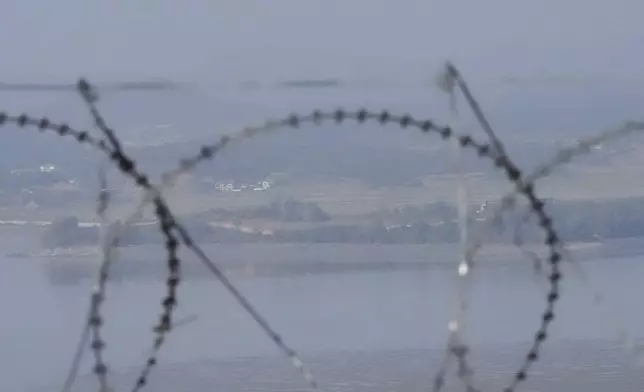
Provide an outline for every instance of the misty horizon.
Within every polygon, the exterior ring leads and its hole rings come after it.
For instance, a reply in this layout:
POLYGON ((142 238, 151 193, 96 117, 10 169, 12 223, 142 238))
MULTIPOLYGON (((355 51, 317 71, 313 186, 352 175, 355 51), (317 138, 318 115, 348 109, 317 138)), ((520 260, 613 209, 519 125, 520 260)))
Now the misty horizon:
POLYGON ((332 78, 348 79, 390 76, 426 80, 448 59, 456 63, 469 78, 534 77, 548 76, 610 79, 618 75, 622 79, 640 80, 644 57, 638 54, 644 34, 638 20, 644 5, 632 0, 610 2, 571 0, 564 1, 520 2, 507 0, 473 1, 430 1, 402 0, 394 2, 277 0, 269 3, 254 1, 192 1, 181 7, 173 7, 170 2, 158 2, 151 6, 140 3, 90 3, 77 0, 63 0, 58 2, 5 0, 0 22, 1 80, 9 82, 65 82, 83 76, 99 80, 135 80, 151 78, 166 78, 184 82, 204 81, 208 83, 237 79, 241 82, 249 79, 332 78))

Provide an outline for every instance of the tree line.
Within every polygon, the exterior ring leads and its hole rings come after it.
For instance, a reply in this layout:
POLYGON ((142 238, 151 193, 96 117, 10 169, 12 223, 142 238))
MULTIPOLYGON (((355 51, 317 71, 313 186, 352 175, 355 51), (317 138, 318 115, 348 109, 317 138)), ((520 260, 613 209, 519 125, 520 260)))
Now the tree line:
MULTIPOLYGON (((241 209, 236 216, 234 210, 217 210, 180 219, 198 242, 207 243, 357 243, 410 244, 447 243, 457 242, 459 234, 455 207, 446 203, 432 203, 421 206, 407 206, 394 209, 385 209, 363 216, 363 219, 351 224, 334 223, 333 218, 314 203, 302 203, 292 200, 274 202, 266 206, 241 209), (320 223, 307 228, 286 228, 273 230, 270 234, 217 226, 209 224, 212 220, 233 218, 240 215, 245 218, 261 218, 283 222, 315 222, 320 223)), ((546 211, 553 217, 555 229, 565 241, 578 241, 585 242, 601 240, 644 236, 644 197, 618 199, 578 201, 546 200, 546 211)), ((495 208, 497 202, 491 202, 486 210, 476 216, 472 213, 470 223, 472 229, 484 234, 486 242, 499 243, 509 243, 519 234, 525 243, 540 243, 543 239, 540 229, 521 206, 511 213, 506 213, 495 222, 491 213, 495 208)), ((75 217, 67 217, 56 221, 45 230, 41 238, 44 247, 67 247, 96 244, 99 239, 99 229, 95 227, 81 227, 75 217)), ((120 245, 162 244, 163 239, 155 225, 129 227, 120 245)), ((109 230, 116 228, 121 223, 115 222, 109 230)))

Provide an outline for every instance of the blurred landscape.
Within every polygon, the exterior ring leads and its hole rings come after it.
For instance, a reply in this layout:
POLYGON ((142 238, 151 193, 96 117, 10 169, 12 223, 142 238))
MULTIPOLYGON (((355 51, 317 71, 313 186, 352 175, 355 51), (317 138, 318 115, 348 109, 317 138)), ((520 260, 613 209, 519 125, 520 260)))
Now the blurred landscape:
MULTIPOLYGON (((185 175, 164 194, 172 211, 238 290, 311 369, 322 390, 330 392, 426 392, 453 345, 451 330, 460 304, 465 323, 460 331, 478 390, 507 390, 545 331, 547 338, 517 392, 640 392, 644 383, 644 318, 640 312, 644 271, 644 139, 639 133, 603 143, 537 182, 536 190, 566 246, 559 272, 550 268, 543 236, 520 198, 517 210, 492 219, 500 198, 512 189, 499 171, 467 149, 462 153, 468 204, 469 242, 482 244, 463 286, 456 205, 459 176, 453 171, 451 147, 438 136, 392 126, 346 122, 281 130, 228 146, 221 154, 185 175)), ((74 85, 81 76, 100 88, 99 109, 141 171, 158 184, 162 174, 225 134, 272 119, 319 110, 382 110, 448 125, 483 142, 487 139, 459 95, 457 120, 451 115, 446 94, 437 87, 437 73, 448 59, 458 67, 512 159, 527 174, 564 148, 630 121, 641 121, 644 98, 642 2, 632 1, 401 0, 394 2, 273 0, 121 2, 6 0, 0 14, 0 109, 10 116, 40 116, 100 135, 74 85)), ((66 392, 97 390, 96 364, 101 361, 82 347, 103 347, 109 386, 115 391, 131 390, 147 362, 162 304, 170 304, 167 259, 152 209, 127 229, 112 265, 101 308, 101 337, 86 345, 89 297, 96 289, 100 234, 118 229, 141 199, 141 191, 91 148, 30 127, 21 128, 3 121, 0 151, 0 392, 59 392, 69 369, 78 369, 77 383, 66 392), (109 194, 108 223, 101 223, 96 213, 101 171, 105 170, 109 194), (86 354, 76 368, 72 363, 77 351, 86 354)), ((183 245, 173 325, 143 392, 252 392, 309 391, 299 374, 219 280, 183 245)), ((464 391, 465 376, 450 366, 442 392, 464 391)))
MULTIPOLYGON (((340 125, 305 126, 252 139, 231 147, 182 178, 166 196, 172 208, 201 244, 245 246, 238 256, 248 263, 266 251, 250 251, 249 244, 278 249, 282 260, 299 258, 301 252, 288 253, 296 245, 343 245, 373 255, 370 262, 358 262, 359 268, 375 268, 383 263, 393 268, 400 259, 411 259, 408 247, 385 259, 368 249, 373 246, 414 245, 429 248, 434 256, 424 263, 438 263, 455 256, 458 233, 454 192, 457 179, 450 163, 450 147, 437 136, 373 124, 360 125, 348 122, 340 125), (437 249, 452 246, 450 257, 437 249)), ((201 145, 215 142, 219 136, 245 125, 298 112, 307 113, 318 107, 334 110, 336 102, 346 102, 346 108, 361 108, 367 96, 369 108, 406 107, 405 113, 444 124, 448 121, 445 98, 431 83, 393 88, 331 80, 306 80, 279 81, 269 85, 245 84, 215 92, 199 85, 181 84, 167 91, 106 92, 101 107, 139 165, 157 179, 177 161, 195 154, 201 145)), ((31 239, 28 246, 5 247, 8 257, 45 257, 57 276, 89 276, 97 259, 99 226, 95 213, 100 161, 91 151, 64 140, 51 143, 54 137, 7 127, 5 154, 0 155, 0 222, 2 230, 31 239)), ((587 257, 629 256, 643 252, 637 239, 644 236, 644 184, 639 180, 644 167, 642 138, 637 135, 601 144, 540 182, 538 188, 561 236, 587 257)), ((599 85, 502 83, 497 82, 481 90, 482 100, 494 102, 491 117, 512 156, 527 173, 554 156, 556 149, 573 146, 581 139, 612 127, 620 126, 625 118, 635 118, 636 108, 628 104, 644 98, 637 87, 599 85), (566 106, 565 114, 557 110, 558 103, 566 106)), ((519 255, 513 244, 522 210, 505 214, 501 222, 490 221, 500 198, 511 190, 505 180, 485 161, 465 151, 464 164, 470 204, 470 225, 497 260, 511 260, 519 255)), ((132 255, 123 268, 125 276, 158 270, 152 250, 163 242, 151 210, 128 230, 121 244, 132 255)), ((73 124, 92 125, 74 95, 57 91, 56 95, 0 92, 0 99, 54 119, 63 118, 73 124)), ((113 170, 108 172, 111 229, 128 216, 142 196, 132 184, 113 170)), ((529 222, 520 225, 522 242, 538 251, 543 240, 537 226, 529 222)), ((460 132, 477 132, 472 119, 464 116, 460 132)), ((353 257, 349 251, 344 257, 326 258, 324 265, 329 263, 353 257)), ((339 269, 350 268, 347 259, 339 269)))

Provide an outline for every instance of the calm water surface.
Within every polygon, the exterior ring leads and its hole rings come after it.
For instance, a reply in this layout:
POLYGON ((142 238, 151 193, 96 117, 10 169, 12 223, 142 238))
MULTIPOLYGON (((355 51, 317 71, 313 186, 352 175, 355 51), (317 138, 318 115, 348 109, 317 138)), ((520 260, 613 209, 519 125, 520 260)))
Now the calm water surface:
MULTIPOLYGON (((238 286, 311 366, 324 391, 426 391, 443 349, 454 284, 452 271, 431 269, 422 271, 373 272, 237 279, 238 286)), ((625 326, 631 337, 644 338, 644 317, 639 300, 644 297, 644 258, 594 261, 583 266, 595 290, 604 294, 606 307, 597 307, 590 292, 569 269, 562 288, 563 300, 559 303, 556 320, 542 356, 522 391, 640 391, 644 381, 644 373, 617 339, 620 326, 625 326)), ((290 391, 307 390, 303 380, 216 281, 185 281, 179 292, 179 317, 197 315, 199 319, 176 330, 163 348, 160 363, 151 376, 149 391, 290 391)), ((0 391, 58 391, 78 340, 88 302, 89 282, 75 286, 52 286, 36 261, 3 259, 0 265, 0 391)), ((470 291, 469 335, 478 384, 497 390, 511 377, 527 351, 545 305, 545 283, 536 278, 527 264, 479 269, 470 291)), ((114 384, 130 388, 152 342, 151 330, 161 309, 160 299, 164 291, 163 283, 152 281, 118 283, 109 287, 106 315, 107 359, 114 384)), ((96 390, 96 380, 88 375, 90 365, 87 361, 75 391, 96 390)), ((464 390, 455 381, 446 390, 464 390)))

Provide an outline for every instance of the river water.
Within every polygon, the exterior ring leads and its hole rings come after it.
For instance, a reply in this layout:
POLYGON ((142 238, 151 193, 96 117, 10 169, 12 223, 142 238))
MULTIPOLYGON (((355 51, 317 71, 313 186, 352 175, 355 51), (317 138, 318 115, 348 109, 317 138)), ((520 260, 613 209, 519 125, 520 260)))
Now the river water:
MULTIPOLYGON (((299 351, 325 391, 426 391, 442 354, 454 289, 454 271, 430 268, 416 271, 370 271, 278 277, 234 278, 237 284, 289 343, 299 351)), ((623 325, 631 338, 644 338, 644 315, 640 301, 644 294, 644 258, 625 258, 584 263, 582 268, 589 277, 594 291, 604 294, 604 307, 595 304, 592 292, 580 283, 579 275, 567 267, 555 321, 540 361, 535 365, 521 391, 639 392, 644 384, 644 373, 630 351, 616 340, 623 325)), ((152 373, 148 390, 157 392, 246 391, 307 391, 305 382, 217 281, 200 279, 184 282, 179 291, 178 317, 197 316, 197 320, 175 330, 163 348, 158 366, 152 373)), ((0 264, 0 391, 59 391, 80 335, 91 283, 54 287, 38 263, 29 259, 3 259, 0 264)), ((477 269, 471 288, 467 335, 471 345, 476 384, 487 390, 501 390, 523 359, 538 325, 545 303, 545 282, 533 273, 530 265, 510 264, 477 269)), ((110 285, 106 305, 106 360, 110 368, 110 381, 121 390, 130 389, 152 343, 151 329, 161 309, 160 300, 164 290, 162 281, 126 281, 110 285)), ((87 354, 75 391, 97 390, 97 382, 89 371, 91 354, 87 354)), ((464 391, 452 370, 446 390, 464 391)))

